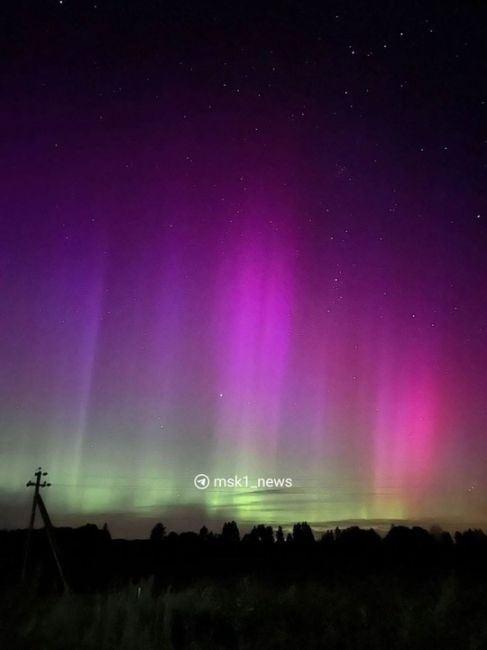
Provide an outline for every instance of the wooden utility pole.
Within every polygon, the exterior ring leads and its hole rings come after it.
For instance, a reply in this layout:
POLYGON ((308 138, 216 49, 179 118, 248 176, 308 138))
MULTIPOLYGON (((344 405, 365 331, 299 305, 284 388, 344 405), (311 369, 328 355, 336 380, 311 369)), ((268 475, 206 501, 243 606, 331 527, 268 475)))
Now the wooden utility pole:
POLYGON ((67 586, 59 559, 59 555, 55 543, 52 533, 52 526, 48 512, 40 493, 40 488, 52 486, 45 479, 41 484, 41 478, 48 475, 48 472, 43 472, 40 466, 35 474, 36 482, 30 480, 26 483, 26 487, 34 487, 34 494, 28 532, 22 573, 22 581, 25 581, 27 573, 28 560, 31 542, 32 531, 34 527, 36 512, 38 507, 44 523, 48 540, 58 573, 64 588, 67 590, 67 586))
POLYGON ((47 476, 47 472, 43 473, 40 466, 35 474, 36 481, 34 482, 30 480, 26 483, 26 487, 34 486, 35 487, 32 504, 31 514, 28 531, 22 572, 22 581, 25 581, 27 570, 28 560, 31 542, 32 532, 34 527, 37 504, 37 496, 38 496, 40 487, 47 487, 50 485, 45 480, 41 485, 41 476, 47 476))

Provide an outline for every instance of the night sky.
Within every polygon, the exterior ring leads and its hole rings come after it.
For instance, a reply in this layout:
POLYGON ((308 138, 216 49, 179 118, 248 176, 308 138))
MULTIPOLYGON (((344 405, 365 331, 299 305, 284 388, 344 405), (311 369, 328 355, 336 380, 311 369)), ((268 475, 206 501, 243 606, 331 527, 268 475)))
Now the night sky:
POLYGON ((0 527, 26 526, 32 493, 24 484, 41 464, 54 485, 43 494, 56 525, 108 522, 115 535, 145 535, 158 519, 177 531, 224 522, 283 524, 306 520, 318 528, 348 522, 382 527, 398 520, 462 528, 487 525, 487 313, 486 104, 485 25, 479 2, 335 2, 191 3, 43 0, 1 3, 0 109, 0 527), (293 489, 195 489, 192 476, 200 472, 214 476, 292 477, 293 489))

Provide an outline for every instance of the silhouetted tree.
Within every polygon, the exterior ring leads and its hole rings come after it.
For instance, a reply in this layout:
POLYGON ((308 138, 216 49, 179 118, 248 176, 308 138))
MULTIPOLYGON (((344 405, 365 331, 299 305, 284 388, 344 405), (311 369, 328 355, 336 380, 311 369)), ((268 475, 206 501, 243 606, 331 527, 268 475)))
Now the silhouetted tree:
POLYGON ((259 524, 258 526, 254 526, 250 533, 247 537, 249 541, 254 543, 273 544, 274 538, 273 530, 271 526, 267 526, 263 524, 259 524))
POLYGON ((103 534, 105 539, 109 541, 110 539, 111 541, 111 534, 108 527, 108 524, 105 522, 102 528, 102 532, 103 534))
POLYGON ((276 532, 276 543, 279 544, 284 544, 285 542, 284 534, 281 526, 279 526, 276 532))
POLYGON ((298 523, 293 526, 293 539, 295 544, 303 545, 307 545, 315 543, 314 535, 311 528, 307 522, 301 522, 303 523, 298 523))
POLYGON ((208 537, 208 529, 206 526, 202 526, 202 527, 199 532, 200 538, 204 540, 206 540, 208 537))
POLYGON ((157 542, 162 541, 166 534, 166 530, 165 526, 161 523, 159 521, 153 528, 150 535, 150 540, 154 542, 157 542))
POLYGON ((240 535, 238 527, 235 521, 225 522, 222 529, 222 540, 226 543, 238 543, 240 540, 240 535))
POLYGON ((320 544, 328 548, 332 547, 334 545, 335 539, 334 532, 331 530, 326 530, 322 535, 320 540, 320 544))
POLYGON ((445 547, 451 548, 453 545, 453 541, 452 537, 450 533, 446 531, 443 531, 440 538, 440 543, 445 547))

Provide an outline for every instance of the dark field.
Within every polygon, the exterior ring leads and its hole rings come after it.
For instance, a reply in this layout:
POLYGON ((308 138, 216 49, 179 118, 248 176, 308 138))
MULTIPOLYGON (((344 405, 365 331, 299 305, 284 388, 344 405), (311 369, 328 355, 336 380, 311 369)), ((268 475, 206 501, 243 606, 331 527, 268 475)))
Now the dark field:
POLYGON ((465 584, 453 577, 431 580, 407 587, 399 580, 377 577, 340 584, 324 584, 313 581, 277 587, 261 579, 246 578, 229 585, 206 581, 176 591, 168 587, 158 595, 153 594, 153 582, 147 581, 108 593, 37 596, 35 591, 10 590, 1 594, 2 625, 1 636, 3 648, 65 650, 69 648, 100 650, 145 648, 149 650, 186 648, 211 650, 232 648, 244 650, 289 648, 398 649, 422 648, 469 649, 487 648, 486 584, 465 584))
POLYGON ((218 535, 206 532, 177 534, 158 530, 151 540, 112 540, 108 531, 91 526, 53 530, 68 586, 63 589, 43 530, 34 531, 26 581, 19 580, 26 538, 25 531, 0 532, 0 648, 38 650, 192 649, 196 650, 305 648, 390 650, 432 648, 470 650, 487 648, 487 537, 479 530, 455 535, 394 526, 385 537, 357 528, 329 531, 317 542, 307 524, 298 525, 286 539, 261 525, 241 539, 237 527, 232 522, 218 535))

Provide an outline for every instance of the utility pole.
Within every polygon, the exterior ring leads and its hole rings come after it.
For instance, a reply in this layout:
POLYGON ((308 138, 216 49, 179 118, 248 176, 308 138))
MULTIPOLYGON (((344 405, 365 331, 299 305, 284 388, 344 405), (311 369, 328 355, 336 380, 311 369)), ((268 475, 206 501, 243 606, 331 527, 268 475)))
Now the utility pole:
POLYGON ((43 472, 40 466, 35 474, 36 480, 34 482, 30 480, 26 483, 26 487, 34 487, 34 494, 28 532, 22 573, 22 581, 25 581, 27 570, 29 553, 30 549, 32 532, 34 527, 36 512, 38 507, 44 523, 48 540, 61 581, 65 590, 67 590, 67 586, 59 559, 58 554, 52 533, 52 526, 48 512, 40 493, 40 488, 49 487, 52 485, 45 480, 41 483, 41 478, 48 475, 48 472, 43 472))
POLYGON ((30 480, 26 483, 26 487, 35 487, 33 498, 31 514, 28 531, 22 573, 22 581, 25 581, 27 570, 28 558, 30 549, 32 533, 34 527, 37 504, 37 496, 38 496, 40 487, 47 487, 51 485, 45 481, 41 484, 41 476, 47 476, 47 472, 42 473, 42 469, 40 466, 35 474, 36 481, 34 482, 30 480))

